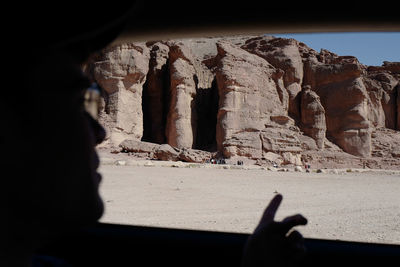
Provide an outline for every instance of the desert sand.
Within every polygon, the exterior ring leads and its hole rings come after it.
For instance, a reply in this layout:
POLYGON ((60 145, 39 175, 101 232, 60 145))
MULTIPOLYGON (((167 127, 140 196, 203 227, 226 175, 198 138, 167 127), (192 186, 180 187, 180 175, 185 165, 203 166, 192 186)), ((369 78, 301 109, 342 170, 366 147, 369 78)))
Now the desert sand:
POLYGON ((310 173, 296 172, 291 167, 284 171, 272 171, 256 166, 230 166, 152 161, 124 161, 116 162, 112 159, 103 158, 100 169, 103 179, 100 189, 106 208, 101 222, 174 228, 207 230, 229 232, 252 233, 265 207, 276 192, 285 196, 276 217, 277 220, 300 212, 309 219, 308 225, 297 229, 306 237, 380 243, 391 243, 400 244, 400 171, 351 169, 333 170, 324 170, 325 173, 316 173, 314 169, 310 173))

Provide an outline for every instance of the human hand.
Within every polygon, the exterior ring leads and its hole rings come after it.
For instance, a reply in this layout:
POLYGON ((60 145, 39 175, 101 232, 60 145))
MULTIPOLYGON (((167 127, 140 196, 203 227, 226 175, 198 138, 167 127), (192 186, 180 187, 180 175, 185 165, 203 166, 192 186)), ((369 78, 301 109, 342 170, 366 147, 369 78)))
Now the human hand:
POLYGON ((278 208, 283 198, 279 193, 271 201, 265 211, 258 225, 252 235, 250 235, 246 243, 242 260, 242 267, 269 266, 296 266, 303 257, 305 253, 304 240, 301 234, 297 231, 289 231, 295 226, 307 224, 307 219, 299 214, 288 217, 280 222, 273 221, 278 208))

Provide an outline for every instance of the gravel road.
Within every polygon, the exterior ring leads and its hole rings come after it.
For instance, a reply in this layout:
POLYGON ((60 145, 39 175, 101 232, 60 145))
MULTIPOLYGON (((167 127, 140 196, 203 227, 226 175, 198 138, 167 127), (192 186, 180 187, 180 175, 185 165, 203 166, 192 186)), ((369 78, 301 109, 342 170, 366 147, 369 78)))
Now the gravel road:
POLYGON ((106 211, 101 221, 115 223, 177 228, 249 233, 253 231, 265 207, 277 191, 282 194, 284 198, 276 218, 277 220, 301 212, 309 221, 308 225, 297 229, 306 237, 315 238, 347 240, 378 243, 391 243, 400 244, 400 174, 395 174, 374 172, 362 173, 325 174, 321 173, 275 172, 257 169, 251 170, 203 168, 186 168, 102 165, 100 169, 103 179, 100 190, 106 205, 106 211))

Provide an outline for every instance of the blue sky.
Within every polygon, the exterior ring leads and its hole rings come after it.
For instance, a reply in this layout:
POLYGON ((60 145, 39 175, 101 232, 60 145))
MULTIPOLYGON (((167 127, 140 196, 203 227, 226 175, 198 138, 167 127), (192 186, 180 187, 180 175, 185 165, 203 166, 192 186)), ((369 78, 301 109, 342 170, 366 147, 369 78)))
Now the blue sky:
POLYGON ((400 61, 400 32, 393 33, 324 33, 302 34, 281 34, 283 35, 272 34, 277 37, 293 38, 304 43, 315 50, 319 52, 321 48, 326 49, 341 56, 351 55, 357 57, 360 62, 366 65, 371 65, 378 66, 382 65, 383 61, 400 61))

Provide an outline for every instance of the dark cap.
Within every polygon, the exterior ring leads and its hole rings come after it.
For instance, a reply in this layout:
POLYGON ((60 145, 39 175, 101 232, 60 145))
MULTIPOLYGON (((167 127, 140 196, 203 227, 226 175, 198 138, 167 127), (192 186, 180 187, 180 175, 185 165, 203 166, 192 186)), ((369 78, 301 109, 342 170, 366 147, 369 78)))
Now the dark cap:
POLYGON ((135 1, 117 1, 45 1, 41 2, 37 1, 30 1, 26 4, 23 2, 19 2, 9 9, 11 13, 7 20, 3 24, 11 37, 8 41, 16 45, 23 44, 30 47, 59 47, 75 45, 82 43, 89 44, 95 48, 100 48, 111 42, 123 29, 126 21, 133 9, 135 1))

